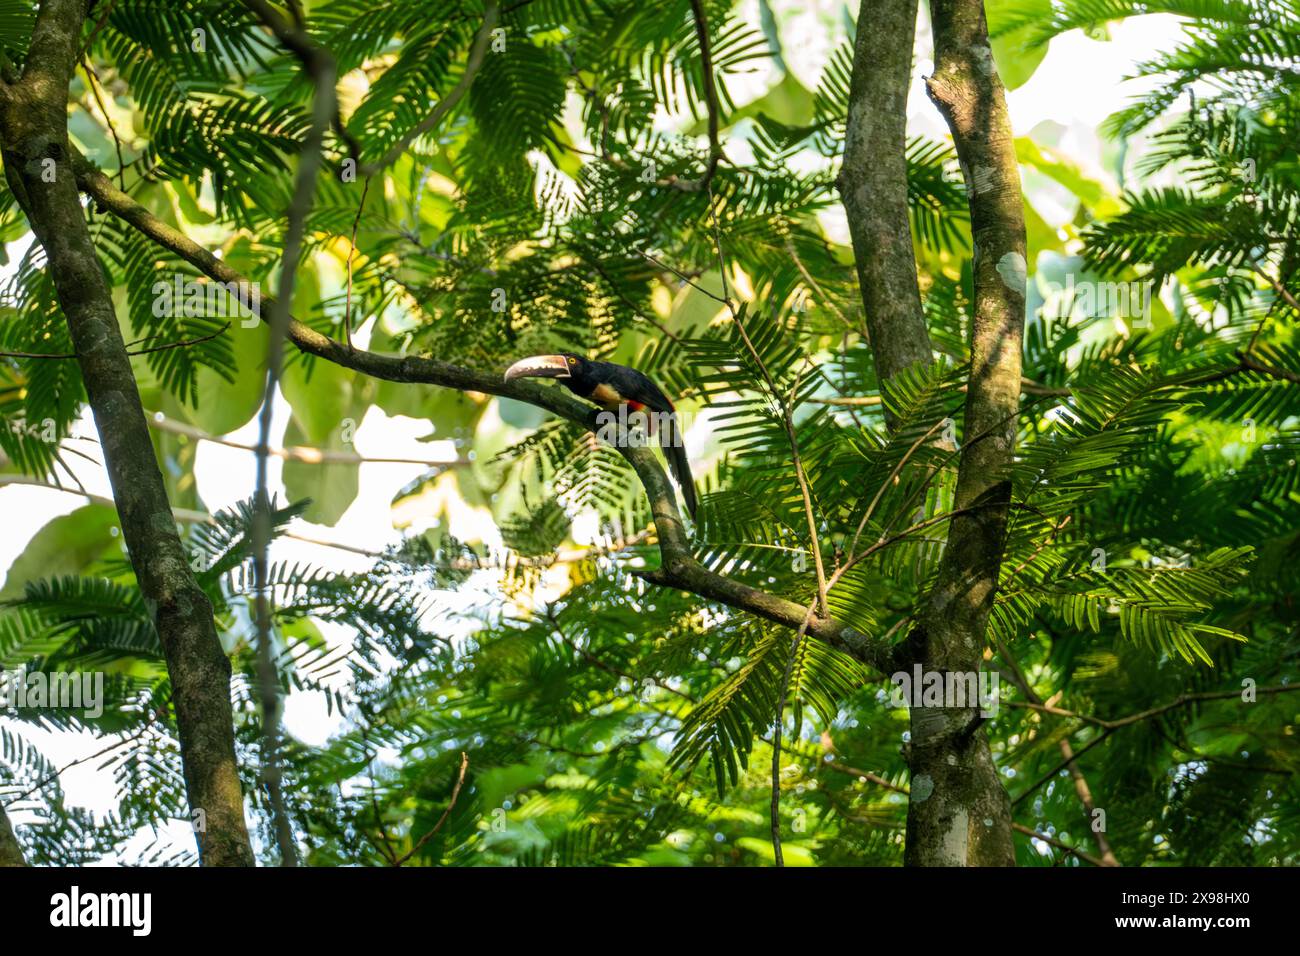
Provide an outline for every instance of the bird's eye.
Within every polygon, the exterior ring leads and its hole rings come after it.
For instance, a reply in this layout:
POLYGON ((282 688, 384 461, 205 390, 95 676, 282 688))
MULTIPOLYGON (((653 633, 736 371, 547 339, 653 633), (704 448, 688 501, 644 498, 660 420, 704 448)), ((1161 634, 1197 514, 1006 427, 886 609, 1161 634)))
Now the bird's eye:
POLYGON ((567 362, 571 365, 576 365, 576 359, 572 357, 570 357, 567 362))

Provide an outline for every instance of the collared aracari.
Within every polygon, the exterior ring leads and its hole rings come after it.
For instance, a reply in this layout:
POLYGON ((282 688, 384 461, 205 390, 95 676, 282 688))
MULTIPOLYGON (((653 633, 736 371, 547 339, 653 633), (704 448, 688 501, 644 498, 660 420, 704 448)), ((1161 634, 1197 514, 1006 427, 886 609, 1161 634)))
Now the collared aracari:
POLYGON ((631 412, 660 413, 669 423, 670 434, 661 437, 661 445, 673 476, 680 489, 686 508, 693 518, 696 514, 697 498, 679 421, 672 403, 658 386, 642 373, 629 367, 607 362, 589 360, 573 354, 563 354, 530 356, 515 362, 505 373, 506 382, 523 377, 542 377, 559 379, 573 393, 607 410, 614 411, 625 404, 631 412))

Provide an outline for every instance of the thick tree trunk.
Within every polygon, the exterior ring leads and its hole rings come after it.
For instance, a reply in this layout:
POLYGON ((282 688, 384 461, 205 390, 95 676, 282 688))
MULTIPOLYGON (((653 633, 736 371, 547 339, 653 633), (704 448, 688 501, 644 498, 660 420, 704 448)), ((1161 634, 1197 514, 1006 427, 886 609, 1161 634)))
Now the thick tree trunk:
POLYGON ((912 364, 932 362, 931 344, 921 302, 907 200, 906 111, 918 0, 862 0, 858 18, 843 164, 837 183, 847 215, 865 314, 865 322, 878 375, 883 385, 912 364))
POLYGON ((0 806, 0 868, 9 867, 21 867, 26 866, 26 862, 8 818, 2 806, 0 806))
MULTIPOLYGON (((1024 303, 1024 237, 1018 176, 1003 99, 983 24, 982 0, 933 0, 937 71, 930 92, 948 119, 969 184, 973 167, 980 177, 970 192, 976 245, 976 319, 972 344, 972 371, 966 406, 966 447, 961 457, 955 509, 976 509, 953 520, 936 587, 899 659, 922 666, 923 673, 977 675, 1004 543, 1008 489, 994 478, 1012 455, 1020 368, 1020 340, 1024 303), (985 191, 990 183, 999 188, 997 203, 985 191)), ((862 0, 858 20, 844 162, 838 183, 849 220, 871 347, 882 384, 910 365, 932 360, 931 346, 920 299, 907 203, 906 110, 917 9, 917 0, 862 0)), ((908 865, 1011 865, 1014 861, 1009 800, 997 774, 979 716, 978 701, 960 707, 950 706, 910 707, 911 736, 906 752, 911 774, 905 860, 908 865)))
MULTIPOLYGON (((933 672, 979 673, 983 657, 987 621, 995 596, 1005 543, 1011 489, 1004 472, 1013 459, 1017 426, 1027 265, 1021 187, 1004 92, 992 58, 982 0, 931 0, 936 69, 926 86, 952 133, 968 190, 974 251, 975 293, 970 372, 954 517, 936 583, 919 627, 911 637, 914 658, 933 672)), ((910 763, 912 782, 908 816, 906 859, 909 865, 1014 865, 1009 801, 994 766, 976 706, 916 707, 911 712, 910 763)))
POLYGON ((22 81, 0 91, 1 127, 6 178, 45 251, 58 298, 70 330, 94 417, 131 562, 159 635, 171 680, 189 802, 204 820, 198 839, 203 865, 252 865, 253 857, 245 825, 234 747, 229 663, 216 632, 210 602, 193 577, 178 533, 107 283, 91 240, 80 201, 66 131, 67 95, 86 7, 85 0, 45 0, 40 9, 22 81))

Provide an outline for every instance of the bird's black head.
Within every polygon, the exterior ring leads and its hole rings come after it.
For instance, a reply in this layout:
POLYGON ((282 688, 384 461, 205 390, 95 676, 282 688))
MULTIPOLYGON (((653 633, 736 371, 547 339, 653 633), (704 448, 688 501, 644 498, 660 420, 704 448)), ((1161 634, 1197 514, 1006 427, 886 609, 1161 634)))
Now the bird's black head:
POLYGON ((505 373, 505 380, 509 381, 524 377, 543 377, 560 379, 568 386, 576 391, 580 391, 590 373, 591 366, 588 360, 580 356, 569 353, 533 356, 519 360, 510 366, 505 373))

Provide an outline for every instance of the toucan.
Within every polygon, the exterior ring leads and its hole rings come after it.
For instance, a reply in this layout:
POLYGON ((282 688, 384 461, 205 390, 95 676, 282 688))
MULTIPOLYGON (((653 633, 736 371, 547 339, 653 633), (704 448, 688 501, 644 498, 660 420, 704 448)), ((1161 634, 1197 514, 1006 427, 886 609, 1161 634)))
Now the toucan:
POLYGON ((679 421, 672 403, 660 388, 644 374, 634 369, 613 363, 591 360, 569 353, 526 357, 510 365, 505 374, 506 381, 524 377, 556 378, 577 395, 607 410, 614 411, 625 404, 631 412, 659 413, 669 423, 669 434, 660 436, 666 459, 681 493, 687 510, 694 519, 697 508, 697 498, 679 421))

